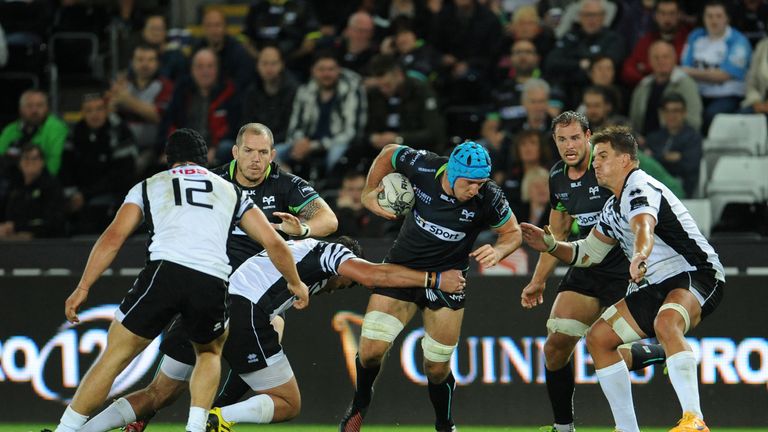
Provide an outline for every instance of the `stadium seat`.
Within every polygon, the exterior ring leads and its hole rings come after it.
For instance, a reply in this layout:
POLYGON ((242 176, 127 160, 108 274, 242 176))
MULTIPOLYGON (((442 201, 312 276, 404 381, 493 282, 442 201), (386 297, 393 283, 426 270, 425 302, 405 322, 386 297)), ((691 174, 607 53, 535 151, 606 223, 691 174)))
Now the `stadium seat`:
POLYGON ((3 90, 3 96, 0 100, 0 128, 19 117, 19 100, 22 93, 27 90, 40 87, 39 79, 36 74, 20 72, 2 72, 0 75, 0 86, 3 90))
POLYGON ((768 123, 765 116, 761 114, 717 114, 709 130, 709 134, 702 144, 704 153, 763 155, 768 153, 768 123))
POLYGON ((715 221, 719 220, 724 206, 728 203, 752 203, 765 201, 768 197, 768 157, 740 156, 733 156, 727 155, 720 158, 713 171, 712 176, 707 185, 707 193, 712 203, 712 216, 715 221))
POLYGON ((712 214, 711 203, 709 199, 703 198, 705 199, 692 199, 680 200, 687 209, 699 228, 699 229, 704 236, 709 238, 712 226, 712 214))
MULTIPOLYGON (((51 110, 57 113, 71 109, 71 106, 62 106, 61 101, 70 102, 71 100, 63 94, 63 90, 72 91, 82 88, 104 88, 104 72, 103 57, 99 53, 99 40, 95 34, 84 32, 58 32, 51 36, 48 47, 49 59, 50 88, 51 110)), ((79 105, 79 100, 74 100, 75 104, 79 105)))

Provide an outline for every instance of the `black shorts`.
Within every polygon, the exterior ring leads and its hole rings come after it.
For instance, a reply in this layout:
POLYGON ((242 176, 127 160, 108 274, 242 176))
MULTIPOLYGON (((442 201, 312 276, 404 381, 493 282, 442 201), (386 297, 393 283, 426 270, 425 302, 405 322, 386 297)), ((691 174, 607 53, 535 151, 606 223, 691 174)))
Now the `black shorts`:
POLYGON ((184 319, 185 326, 190 339, 197 343, 208 343, 219 337, 226 329, 228 317, 227 300, 227 285, 225 280, 165 260, 149 262, 141 272, 131 288, 121 302, 116 318, 129 330, 135 334, 148 339, 156 338, 176 314, 180 314, 184 319))
MULTIPOLYGON (((246 298, 238 295, 231 295, 230 300, 230 331, 223 349, 223 357, 235 373, 242 374, 257 371, 268 366, 267 359, 281 352, 282 348, 279 342, 279 336, 272 325, 268 314, 259 307, 246 298)), ((160 349, 162 353, 180 362, 191 365, 195 364, 195 355, 194 350, 188 339, 184 327, 178 318, 168 330, 161 344, 160 349)))
POLYGON ((421 309, 428 308, 432 310, 436 310, 442 308, 449 308, 453 310, 463 309, 466 297, 466 292, 450 294, 437 289, 427 288, 377 288, 373 288, 373 293, 416 304, 421 309))
POLYGON ((684 272, 671 277, 657 284, 644 286, 626 296, 626 305, 641 330, 649 337, 655 336, 654 322, 659 310, 668 294, 674 289, 685 288, 689 289, 700 300, 704 300, 702 306, 702 319, 714 311, 723 298, 725 283, 715 278, 715 272, 711 270, 699 270, 690 272, 684 272))
POLYGON ((570 267, 564 277, 561 281, 557 292, 572 291, 580 294, 598 299, 601 307, 607 307, 614 304, 626 296, 630 285, 629 280, 629 274, 625 277, 611 276, 585 268, 570 267))

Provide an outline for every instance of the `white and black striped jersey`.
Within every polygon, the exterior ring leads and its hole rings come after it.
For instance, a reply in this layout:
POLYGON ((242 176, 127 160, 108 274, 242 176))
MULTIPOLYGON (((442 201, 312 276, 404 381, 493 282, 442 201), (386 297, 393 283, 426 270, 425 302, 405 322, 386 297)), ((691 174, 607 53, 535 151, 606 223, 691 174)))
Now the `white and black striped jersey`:
MULTIPOLYGON (((248 259, 230 275, 229 293, 245 297, 258 306, 272 317, 281 313, 291 307, 295 299, 293 295, 287 288, 287 282, 269 258, 265 250, 248 259)), ((325 242, 312 239, 287 241, 293 256, 300 279, 308 286, 310 296, 315 294, 323 288, 330 277, 338 274, 338 268, 343 262, 356 257, 353 252, 341 244, 325 242)))
POLYGON ((695 222, 688 211, 676 196, 664 185, 640 169, 634 169, 627 177, 619 199, 614 196, 610 198, 606 202, 596 229, 603 234, 617 240, 625 254, 629 259, 633 256, 635 237, 630 227, 630 219, 640 214, 650 214, 657 220, 654 232, 654 246, 647 260, 647 272, 645 277, 650 284, 656 284, 682 272, 710 269, 714 271, 718 280, 725 281, 723 268, 715 251, 700 232, 695 222))
POLYGON ((252 201, 233 184, 204 168, 196 165, 182 165, 159 173, 135 185, 126 196, 125 203, 137 204, 141 209, 150 235, 148 246, 148 257, 149 261, 166 260, 226 280, 231 272, 226 249, 227 240, 232 227, 246 211, 253 207, 252 201))

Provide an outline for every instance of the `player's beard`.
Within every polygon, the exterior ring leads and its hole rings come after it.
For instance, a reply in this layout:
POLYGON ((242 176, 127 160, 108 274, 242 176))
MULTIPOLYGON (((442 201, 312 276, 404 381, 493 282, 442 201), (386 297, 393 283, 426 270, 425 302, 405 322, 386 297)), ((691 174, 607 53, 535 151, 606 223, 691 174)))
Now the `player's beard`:
POLYGON ((563 160, 566 165, 572 168, 574 168, 578 167, 583 163, 587 156, 586 152, 585 154, 583 154, 581 158, 578 159, 575 163, 571 164, 569 164, 564 158, 563 160))

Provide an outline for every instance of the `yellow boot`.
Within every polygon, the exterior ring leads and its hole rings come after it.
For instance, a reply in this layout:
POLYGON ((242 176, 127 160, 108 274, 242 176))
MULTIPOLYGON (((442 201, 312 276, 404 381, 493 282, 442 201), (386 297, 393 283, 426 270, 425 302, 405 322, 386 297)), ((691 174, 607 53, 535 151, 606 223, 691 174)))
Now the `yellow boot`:
POLYGON ((676 424, 678 425, 673 428, 668 432, 709 432, 709 429, 704 422, 704 421, 691 412, 685 412, 681 420, 676 424))

